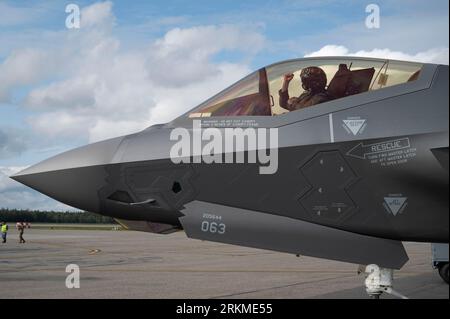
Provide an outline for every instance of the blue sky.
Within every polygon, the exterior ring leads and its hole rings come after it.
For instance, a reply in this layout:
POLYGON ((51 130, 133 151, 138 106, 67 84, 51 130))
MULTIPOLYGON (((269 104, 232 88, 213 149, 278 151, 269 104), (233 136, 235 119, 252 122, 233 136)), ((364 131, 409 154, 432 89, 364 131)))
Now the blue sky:
POLYGON ((68 149, 98 140, 134 132, 153 124, 171 120, 255 69, 285 59, 321 54, 379 56, 448 64, 449 32, 448 0, 341 1, 325 0, 308 1, 298 0, 258 1, 192 1, 176 0, 154 1, 0 1, 0 207, 51 209, 64 209, 65 207, 8 179, 6 175, 68 149), (70 3, 77 4, 82 10, 80 29, 67 30, 65 6, 70 3), (381 9, 381 26, 378 30, 365 28, 366 5, 376 3, 381 9))

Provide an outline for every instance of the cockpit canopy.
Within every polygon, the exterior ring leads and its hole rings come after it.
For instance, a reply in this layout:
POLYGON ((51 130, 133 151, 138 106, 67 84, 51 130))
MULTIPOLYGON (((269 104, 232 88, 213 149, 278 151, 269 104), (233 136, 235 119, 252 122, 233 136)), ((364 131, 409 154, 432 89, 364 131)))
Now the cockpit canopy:
POLYGON ((310 59, 299 59, 278 63, 261 69, 249 75, 200 105, 187 114, 191 118, 225 116, 269 116, 282 114, 300 108, 307 107, 330 101, 385 88, 418 80, 423 65, 419 63, 386 60, 350 58, 310 59), (306 91, 302 85, 300 75, 303 70, 310 67, 318 67, 326 73, 327 84, 322 93, 327 98, 311 99, 312 92, 306 91), (287 107, 281 98, 284 76, 290 74, 294 76, 287 87, 288 101, 296 103, 296 107, 287 107), (302 103, 302 99, 309 98, 309 103, 302 103))

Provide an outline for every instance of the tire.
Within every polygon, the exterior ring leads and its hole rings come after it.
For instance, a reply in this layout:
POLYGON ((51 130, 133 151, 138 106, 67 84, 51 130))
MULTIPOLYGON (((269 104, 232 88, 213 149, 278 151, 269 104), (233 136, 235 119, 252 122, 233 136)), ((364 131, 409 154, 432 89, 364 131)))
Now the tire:
POLYGON ((440 265, 439 266, 439 274, 444 281, 448 284, 449 284, 449 263, 445 263, 440 265))

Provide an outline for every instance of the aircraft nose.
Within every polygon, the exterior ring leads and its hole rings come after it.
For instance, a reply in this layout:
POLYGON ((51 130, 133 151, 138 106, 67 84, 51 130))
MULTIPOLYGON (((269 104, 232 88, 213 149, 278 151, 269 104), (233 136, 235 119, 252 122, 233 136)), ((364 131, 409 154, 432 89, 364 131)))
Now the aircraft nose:
POLYGON ((120 137, 96 143, 95 143, 60 154, 32 166, 10 177, 11 178, 44 194, 68 205, 84 210, 94 212, 99 212, 98 190, 104 186, 106 176, 105 165, 109 164, 124 137, 120 137))

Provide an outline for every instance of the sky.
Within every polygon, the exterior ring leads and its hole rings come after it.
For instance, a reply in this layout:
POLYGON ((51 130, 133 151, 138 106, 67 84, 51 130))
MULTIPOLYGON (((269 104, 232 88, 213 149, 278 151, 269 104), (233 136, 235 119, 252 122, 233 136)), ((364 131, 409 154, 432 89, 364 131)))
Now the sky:
POLYGON ((136 132, 154 124, 170 121, 256 69, 278 61, 307 56, 332 56, 355 55, 447 64, 449 60, 449 2, 445 0, 393 0, 373 1, 351 0, 287 0, 267 1, 257 0, 235 1, 230 0, 98 1, 0 1, 0 208, 48 210, 66 210, 71 209, 10 179, 9 175, 54 155, 88 143, 136 132), (81 10, 80 28, 66 28, 67 4, 76 4, 81 10), (380 28, 366 28, 366 6, 376 4, 380 10, 380 28))

